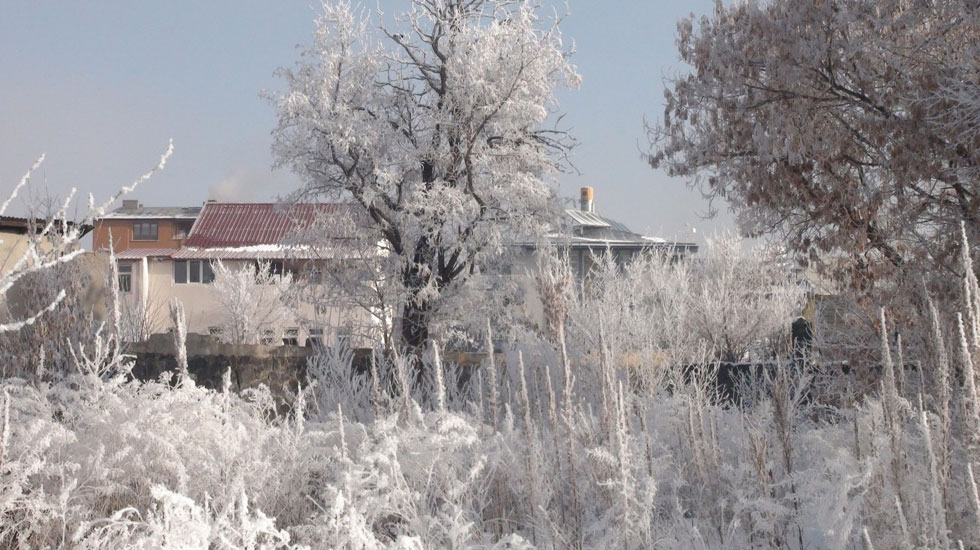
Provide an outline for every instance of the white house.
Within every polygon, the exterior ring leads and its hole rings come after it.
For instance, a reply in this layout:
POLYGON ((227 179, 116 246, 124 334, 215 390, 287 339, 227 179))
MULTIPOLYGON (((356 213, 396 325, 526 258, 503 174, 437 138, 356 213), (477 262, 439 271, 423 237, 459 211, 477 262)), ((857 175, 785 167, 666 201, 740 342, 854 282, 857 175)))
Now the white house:
MULTIPOLYGON (((295 244, 294 236, 313 223, 320 216, 328 216, 347 208, 344 204, 301 204, 286 206, 273 203, 233 203, 209 202, 204 205, 192 226, 185 242, 178 248, 130 248, 116 254, 121 291, 128 296, 126 322, 145 325, 132 332, 143 335, 167 331, 170 326, 169 303, 176 298, 184 307, 188 333, 218 334, 226 315, 214 287, 214 264, 219 261, 234 269, 250 264, 267 263, 274 274, 290 273, 297 282, 319 284, 317 266, 333 259, 323 250, 295 244)), ((351 309, 306 303, 297 303, 294 324, 284 326, 264 339, 269 343, 304 345, 315 339, 328 345, 340 337, 349 337, 351 325, 365 323, 365 314, 351 309)))

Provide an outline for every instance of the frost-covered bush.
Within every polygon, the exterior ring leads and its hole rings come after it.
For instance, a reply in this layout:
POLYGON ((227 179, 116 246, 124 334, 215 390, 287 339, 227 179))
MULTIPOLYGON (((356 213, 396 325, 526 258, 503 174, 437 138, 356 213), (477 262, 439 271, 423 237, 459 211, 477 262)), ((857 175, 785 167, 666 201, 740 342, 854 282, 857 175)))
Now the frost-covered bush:
POLYGON ((214 288, 216 297, 224 315, 221 327, 221 340, 233 344, 259 344, 267 334, 274 334, 277 339, 282 332, 282 327, 288 325, 294 317, 291 306, 293 279, 290 273, 275 274, 269 262, 247 263, 236 266, 226 265, 220 260, 214 264, 214 288))
MULTIPOLYGON (((963 255, 962 312, 945 312, 929 304, 929 323, 905 327, 879 312, 879 363, 870 389, 831 399, 815 385, 816 365, 775 365, 744 391, 740 406, 723 405, 711 394, 710 370, 683 380, 652 376, 637 380, 633 372, 658 369, 663 357, 616 353, 637 342, 662 346, 658 330, 690 312, 664 301, 647 304, 646 324, 633 320, 620 325, 608 304, 598 304, 594 335, 584 335, 583 324, 569 328, 572 311, 564 300, 568 272, 559 266, 541 277, 550 287, 555 323, 547 340, 522 339, 467 373, 469 383, 430 346, 422 389, 411 375, 411 363, 395 351, 376 354, 369 373, 353 375, 350 350, 327 349, 310 363, 309 378, 284 409, 264 387, 232 394, 229 373, 221 391, 197 387, 183 368, 148 382, 131 379, 132 359, 121 353, 118 306, 107 324, 92 328, 92 342, 59 360, 57 377, 0 378, 0 548, 274 548, 278 549, 579 548, 791 548, 968 548, 980 545, 980 506, 974 464, 980 442, 980 393, 977 388, 980 341, 980 290, 969 253, 963 255), (930 348, 904 349, 897 332, 930 342, 930 348)), ((181 311, 175 306, 175 345, 182 350, 181 311)))
POLYGON ((300 548, 681 548, 782 547, 857 548, 864 528, 879 547, 952 547, 956 540, 977 543, 968 457, 973 443, 968 393, 954 389, 952 421, 896 392, 894 364, 886 374, 880 394, 853 408, 831 410, 808 399, 809 377, 786 369, 772 374, 746 409, 719 407, 698 384, 676 388, 673 393, 637 394, 618 379, 606 405, 595 401, 593 390, 575 381, 576 358, 564 366, 559 355, 539 349, 530 365, 516 355, 500 366, 495 390, 484 376, 468 407, 420 403, 411 396, 388 395, 373 405, 370 390, 331 395, 337 408, 314 413, 319 389, 300 392, 289 415, 278 416, 264 388, 245 395, 202 389, 187 381, 132 382, 121 375, 79 373, 52 385, 5 380, 0 477, 0 547, 15 548, 300 548), (345 410, 362 410, 363 421, 354 420, 345 410))
POLYGON ((126 378, 126 360, 106 350, 56 383, 5 379, 0 452, 0 547, 9 548, 693 548, 859 548, 864 530, 877 547, 953 548, 958 539, 967 545, 979 543, 970 458, 979 432, 972 340, 976 325, 968 319, 964 324, 963 353, 935 366, 945 372, 947 386, 918 394, 894 362, 886 363, 879 392, 846 409, 815 401, 809 374, 787 368, 770 373, 742 409, 715 405, 705 383, 636 391, 620 364, 603 358, 603 391, 585 371, 588 357, 562 354, 562 345, 527 344, 478 370, 467 399, 405 393, 401 384, 375 385, 373 376, 343 383, 350 359, 342 353, 320 360, 314 383, 296 395, 291 412, 282 416, 264 388, 241 395, 198 388, 185 377, 140 383, 126 378), (961 367, 962 383, 952 374, 961 367))

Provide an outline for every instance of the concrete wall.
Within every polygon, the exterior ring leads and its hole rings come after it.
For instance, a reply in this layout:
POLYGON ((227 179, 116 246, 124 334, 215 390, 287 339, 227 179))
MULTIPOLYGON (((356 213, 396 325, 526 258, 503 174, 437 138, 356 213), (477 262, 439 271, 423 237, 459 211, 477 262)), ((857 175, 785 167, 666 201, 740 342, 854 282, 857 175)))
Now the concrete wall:
MULTIPOLYGON (((199 335, 188 335, 186 345, 189 373, 196 384, 213 389, 221 389, 224 372, 231 368, 231 389, 237 392, 265 384, 278 399, 296 390, 298 382, 309 383, 306 377, 308 360, 314 353, 313 349, 287 346, 238 345, 222 344, 214 337, 199 335)), ((137 356, 132 375, 141 380, 157 380, 163 372, 177 372, 175 343, 171 334, 159 334, 151 337, 148 341, 131 345, 125 352, 137 356)), ((486 354, 448 352, 443 357, 444 363, 460 365, 463 369, 460 382, 465 383, 487 358, 486 354)), ((353 370, 368 376, 370 366, 371 349, 354 349, 353 370)), ((498 353, 495 357, 498 368, 506 370, 506 363, 503 355, 498 353)))
MULTIPOLYGON (((307 361, 313 353, 312 349, 288 346, 239 345, 222 344, 212 337, 192 334, 187 339, 188 369, 194 382, 210 389, 221 389, 223 374, 230 368, 232 390, 237 392, 264 384, 278 397, 285 396, 285 390, 295 391, 298 381, 305 381, 307 361)), ((164 372, 176 372, 175 344, 171 334, 156 334, 147 341, 131 345, 126 352, 137 356, 133 374, 139 380, 156 380, 164 372)))

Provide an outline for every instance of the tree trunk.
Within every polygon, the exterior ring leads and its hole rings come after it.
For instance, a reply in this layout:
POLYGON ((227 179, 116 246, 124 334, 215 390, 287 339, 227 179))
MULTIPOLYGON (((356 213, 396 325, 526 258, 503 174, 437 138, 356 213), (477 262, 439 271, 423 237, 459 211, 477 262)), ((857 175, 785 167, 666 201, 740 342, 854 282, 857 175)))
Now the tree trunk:
POLYGON ((406 301, 402 307, 401 328, 401 340, 402 352, 411 365, 414 376, 414 384, 419 385, 424 379, 424 369, 422 357, 430 336, 429 329, 432 305, 428 299, 423 299, 419 296, 428 283, 425 266, 429 263, 428 261, 430 247, 424 237, 417 245, 412 264, 405 267, 402 274, 402 281, 407 294, 406 301))
MULTIPOLYGON (((423 266, 433 267, 434 251, 427 237, 422 236, 416 244, 411 264, 407 265, 402 272, 402 282, 408 298, 402 308, 401 343, 404 355, 412 366, 416 387, 423 387, 424 371, 422 356, 429 339, 429 326, 431 310, 431 302, 427 299, 420 299, 419 294, 429 283, 428 278, 435 274, 426 274, 423 266)), ((421 162, 422 180, 427 191, 436 178, 435 164, 428 159, 421 162)))
POLYGON ((412 365, 416 385, 420 384, 424 378, 424 369, 422 361, 422 357, 429 338, 430 305, 426 302, 407 301, 403 307, 402 312, 401 340, 404 347, 403 354, 412 365))

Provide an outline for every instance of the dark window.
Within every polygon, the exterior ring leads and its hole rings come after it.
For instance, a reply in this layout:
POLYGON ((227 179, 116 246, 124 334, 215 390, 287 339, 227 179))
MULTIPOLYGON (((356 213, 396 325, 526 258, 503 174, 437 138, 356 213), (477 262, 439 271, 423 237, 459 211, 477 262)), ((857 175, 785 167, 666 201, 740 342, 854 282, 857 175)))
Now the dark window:
POLYGON ((117 264, 119 289, 122 292, 131 292, 132 284, 132 263, 123 263, 121 262, 117 264))
POLYGON ((175 222, 173 233, 173 239, 186 239, 190 231, 192 224, 192 222, 183 221, 175 222))
POLYGON ((133 240, 158 240, 158 224, 155 222, 135 222, 133 226, 133 240))
POLYGON ((283 345, 290 346, 298 346, 299 344, 298 339, 299 335, 299 331, 298 327, 290 327, 285 330, 283 336, 282 341, 283 345))
POLYGON ((352 331, 350 327, 341 327, 337 329, 335 347, 343 349, 351 349, 351 339, 352 331))
POLYGON ((212 264, 208 261, 201 261, 202 273, 202 282, 205 284, 212 284, 215 278, 213 269, 212 264))
POLYGON ((615 252, 615 259, 617 266, 621 269, 625 267, 632 259, 632 251, 628 249, 616 249, 615 252))
POLYGON ((323 328, 310 328, 308 337, 306 343, 306 347, 315 348, 323 348, 323 328))
POLYGON ((569 260, 574 274, 577 280, 582 280, 584 270, 583 263, 583 254, 582 250, 572 250, 569 255, 569 260))
POLYGON ((187 283, 187 261, 181 260, 174 260, 174 284, 183 284, 187 283))
POLYGON ((189 283, 201 283, 201 261, 197 260, 193 260, 189 262, 189 283))

